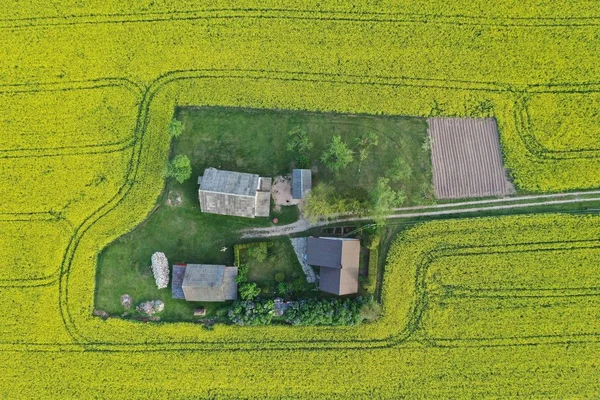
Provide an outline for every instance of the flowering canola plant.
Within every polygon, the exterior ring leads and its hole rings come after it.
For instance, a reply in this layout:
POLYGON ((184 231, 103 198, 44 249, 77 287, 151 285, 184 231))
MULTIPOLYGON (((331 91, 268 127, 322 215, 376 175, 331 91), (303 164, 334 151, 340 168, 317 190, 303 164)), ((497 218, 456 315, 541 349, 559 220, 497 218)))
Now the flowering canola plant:
POLYGON ((553 215, 494 218, 426 223, 401 233, 390 249, 383 284, 383 316, 375 323, 357 327, 248 327, 218 326, 210 332, 192 324, 144 324, 92 317, 96 259, 101 249, 142 221, 151 211, 164 185, 162 174, 169 150, 168 128, 175 106, 221 106, 423 116, 494 116, 498 121, 505 164, 517 186, 527 192, 566 191, 600 186, 600 149, 594 123, 599 95, 598 16, 594 8, 572 0, 558 8, 542 0, 520 4, 506 0, 490 5, 485 1, 318 2, 309 0, 265 2, 154 2, 90 1, 84 10, 77 4, 9 0, 1 14, 0 105, 0 248, 6 258, 0 273, 0 398, 166 397, 185 398, 320 398, 537 396, 592 397, 598 392, 598 366, 589 355, 598 354, 597 252, 598 218, 553 215))

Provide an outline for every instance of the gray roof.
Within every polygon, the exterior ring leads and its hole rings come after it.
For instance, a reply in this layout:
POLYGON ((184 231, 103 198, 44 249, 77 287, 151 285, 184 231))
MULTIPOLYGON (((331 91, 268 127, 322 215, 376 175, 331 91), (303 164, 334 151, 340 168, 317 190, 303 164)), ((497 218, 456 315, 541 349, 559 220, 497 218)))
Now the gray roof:
POLYGON ((220 170, 213 168, 207 168, 199 181, 200 185, 200 190, 221 193, 235 194, 241 196, 255 196, 259 183, 259 175, 246 173, 220 170))
POLYGON ((308 237, 308 264, 321 267, 336 268, 341 268, 342 250, 343 241, 334 239, 324 238, 308 237))
POLYGON ((310 169, 293 169, 292 174, 292 195, 293 199, 303 199, 308 191, 310 191, 312 187, 312 175, 310 169))
POLYGON ((258 217, 269 217, 270 211, 270 207, 271 193, 267 191, 261 191, 256 193, 256 200, 255 215, 258 217))
POLYGON ((172 297, 175 299, 186 299, 182 287, 182 285, 186 268, 186 264, 178 264, 174 265, 173 264, 171 285, 172 289, 172 297))
POLYGON ((237 267, 227 267, 223 265, 188 264, 185 269, 185 273, 181 287, 187 301, 213 301, 217 302, 220 301, 235 300, 237 297, 237 284, 235 279, 237 276, 237 267))
POLYGON ((326 292, 340 295, 353 294, 358 292, 359 262, 360 256, 360 242, 358 239, 334 238, 318 238, 310 237, 308 240, 308 263, 320 267, 319 289, 326 292))

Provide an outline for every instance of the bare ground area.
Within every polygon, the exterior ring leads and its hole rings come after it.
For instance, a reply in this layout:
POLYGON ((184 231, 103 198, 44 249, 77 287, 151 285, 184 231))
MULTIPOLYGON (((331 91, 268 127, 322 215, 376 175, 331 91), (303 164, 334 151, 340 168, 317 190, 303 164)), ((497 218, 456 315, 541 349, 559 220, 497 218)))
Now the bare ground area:
POLYGON ((451 199, 498 196, 504 196, 516 193, 515 189, 509 181, 505 170, 503 166, 497 126, 494 118, 454 118, 443 117, 428 119, 432 158, 434 188, 436 199, 451 199))
POLYGON ((275 205, 275 211, 277 212, 281 211, 281 206, 288 206, 297 205, 300 207, 302 200, 292 198, 292 187, 291 176, 287 175, 288 176, 279 176, 274 179, 272 187, 271 192, 275 205))

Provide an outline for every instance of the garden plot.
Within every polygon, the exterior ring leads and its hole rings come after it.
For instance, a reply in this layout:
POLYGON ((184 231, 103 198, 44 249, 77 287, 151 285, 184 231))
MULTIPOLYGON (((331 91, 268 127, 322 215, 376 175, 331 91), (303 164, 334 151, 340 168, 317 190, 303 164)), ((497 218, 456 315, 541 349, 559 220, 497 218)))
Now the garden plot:
POLYGON ((503 166, 496 122, 494 118, 452 118, 443 117, 428 119, 432 155, 434 188, 436 198, 443 199, 450 199, 509 195, 515 192, 513 185, 508 180, 503 166))

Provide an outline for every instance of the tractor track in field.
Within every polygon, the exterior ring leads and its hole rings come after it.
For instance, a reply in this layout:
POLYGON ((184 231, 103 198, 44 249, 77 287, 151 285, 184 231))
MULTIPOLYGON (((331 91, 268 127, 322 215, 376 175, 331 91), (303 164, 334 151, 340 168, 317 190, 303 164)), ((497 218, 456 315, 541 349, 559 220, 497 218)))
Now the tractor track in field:
MULTIPOLYGON (((63 261, 56 277, 52 282, 58 281, 60 294, 59 305, 62 319, 66 329, 76 343, 93 346, 95 341, 86 336, 76 317, 72 315, 69 299, 69 281, 74 255, 82 238, 97 221, 117 207, 129 193, 136 181, 142 145, 145 144, 145 133, 149 120, 149 109, 155 95, 164 87, 173 82, 191 79, 239 79, 293 81, 323 83, 343 83, 352 85, 413 86, 420 87, 467 88, 471 90, 478 90, 510 93, 514 95, 521 94, 526 88, 471 82, 439 82, 435 80, 414 79, 399 77, 390 81, 390 77, 376 77, 352 76, 340 77, 325 73, 316 74, 294 71, 238 70, 210 70, 199 70, 173 71, 162 75, 144 90, 139 110, 132 148, 133 155, 128 167, 128 180, 113 198, 94 212, 81 224, 77 227, 65 252, 63 261)), ((594 191, 566 193, 552 195, 524 196, 502 199, 494 199, 426 206, 419 206, 396 209, 394 214, 388 215, 389 219, 472 213, 493 210, 520 208, 544 205, 600 201, 600 190, 594 191), (494 206, 490 204, 529 200, 546 199, 543 202, 494 206), (475 208, 456 208, 456 207, 480 206, 475 208), (584 195, 584 199, 576 198, 584 195)), ((276 228, 282 229, 284 233, 275 233, 268 231, 260 236, 253 235, 248 237, 265 237, 297 234, 319 226, 331 224, 358 221, 369 221, 369 217, 345 216, 333 221, 322 221, 314 226, 307 221, 276 228)), ((569 91, 582 87, 587 89, 587 85, 559 85, 565 90, 569 91)), ((542 147, 533 152, 527 147, 532 154, 542 158, 546 156, 546 150, 542 147)), ((120 344, 110 342, 96 343, 104 350, 120 344)), ((191 344, 186 342, 181 344, 185 348, 191 344)), ((157 350, 164 351, 163 347, 157 345, 157 350)), ((558 91, 557 87, 552 87, 552 91, 558 91)), ((546 90, 545 86, 536 90, 546 90)), ((49 284, 43 281, 40 286, 49 284)), ((552 158, 561 158, 562 154, 552 158)), ((596 154, 589 155, 595 158, 596 154)))

